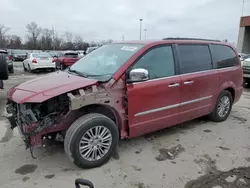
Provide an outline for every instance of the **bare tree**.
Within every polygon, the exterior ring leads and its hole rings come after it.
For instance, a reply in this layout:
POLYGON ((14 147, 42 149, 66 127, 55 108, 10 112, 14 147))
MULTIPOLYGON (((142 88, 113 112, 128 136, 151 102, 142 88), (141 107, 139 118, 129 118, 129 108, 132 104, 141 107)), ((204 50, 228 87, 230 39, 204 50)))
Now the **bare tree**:
POLYGON ((72 33, 70 32, 65 32, 64 36, 65 38, 65 42, 62 47, 64 50, 74 49, 74 45, 72 41, 73 37, 72 33))
POLYGON ((21 37, 20 37, 16 35, 13 35, 9 37, 9 42, 8 47, 14 49, 21 49, 22 47, 22 41, 21 37))
POLYGON ((42 50, 51 50, 53 47, 53 30, 51 30, 47 28, 46 28, 42 30, 41 38, 39 42, 39 45, 42 50))
POLYGON ((35 49, 37 48, 37 44, 38 38, 42 31, 43 30, 39 27, 37 25, 35 22, 31 22, 30 24, 27 24, 26 29, 27 27, 28 36, 27 34, 28 41, 28 45, 31 49, 35 49))
POLYGON ((5 25, 0 25, 0 48, 6 48, 7 46, 7 41, 8 43, 7 37, 7 33, 9 30, 9 28, 4 26, 5 25))

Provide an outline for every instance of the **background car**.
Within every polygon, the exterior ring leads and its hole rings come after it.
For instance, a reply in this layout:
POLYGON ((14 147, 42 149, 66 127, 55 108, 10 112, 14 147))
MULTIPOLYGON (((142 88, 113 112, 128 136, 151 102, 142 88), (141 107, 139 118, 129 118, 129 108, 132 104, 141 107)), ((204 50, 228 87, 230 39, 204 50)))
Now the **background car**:
POLYGON ((250 58, 250 55, 248 54, 242 53, 238 53, 241 61, 243 61, 248 58, 250 58))
POLYGON ((250 85, 250 58, 246 58, 248 59, 244 59, 242 62, 243 74, 244 72, 243 76, 244 80, 244 85, 245 87, 249 87, 250 85))
POLYGON ((6 55, 6 59, 8 66, 8 70, 10 73, 14 73, 14 70, 12 58, 10 54, 5 50, 0 50, 0 54, 5 54, 6 55))
POLYGON ((25 51, 21 50, 11 50, 11 53, 10 51, 12 58, 12 60, 15 61, 24 61, 26 59, 27 55, 27 54, 25 51))
POLYGON ((53 62, 57 63, 56 64, 56 68, 62 70, 63 70, 68 67, 72 65, 80 59, 79 56, 78 52, 74 51, 66 51, 59 53, 59 54, 57 58, 54 58, 53 62))
POLYGON ((99 47, 97 46, 93 47, 88 47, 86 51, 86 55, 87 54, 97 49, 99 47))
POLYGON ((45 52, 41 52, 39 53, 28 53, 27 57, 28 58, 23 61, 23 65, 24 71, 28 71, 31 72, 35 70, 42 69, 49 69, 54 71, 55 69, 55 63, 51 60, 53 60, 53 58, 49 53, 45 52))

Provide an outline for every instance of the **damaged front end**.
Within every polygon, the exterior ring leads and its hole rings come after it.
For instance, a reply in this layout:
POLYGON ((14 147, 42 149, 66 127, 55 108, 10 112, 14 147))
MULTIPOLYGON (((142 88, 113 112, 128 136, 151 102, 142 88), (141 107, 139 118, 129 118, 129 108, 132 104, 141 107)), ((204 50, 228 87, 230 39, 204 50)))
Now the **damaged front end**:
POLYGON ((20 133, 25 143, 27 148, 38 146, 42 146, 42 138, 45 134, 58 132, 61 126, 58 126, 68 112, 69 110, 69 100, 66 94, 65 95, 61 95, 48 100, 42 103, 30 103, 18 104, 14 102, 9 99, 7 103, 7 107, 6 109, 9 116, 8 118, 11 125, 11 129, 18 127, 20 133))

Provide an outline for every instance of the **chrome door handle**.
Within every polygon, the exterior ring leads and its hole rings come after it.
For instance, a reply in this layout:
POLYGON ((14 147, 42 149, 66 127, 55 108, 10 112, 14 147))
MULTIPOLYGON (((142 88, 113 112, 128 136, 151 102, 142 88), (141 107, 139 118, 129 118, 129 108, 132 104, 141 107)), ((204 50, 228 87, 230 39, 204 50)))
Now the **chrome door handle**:
POLYGON ((188 81, 184 82, 184 85, 190 85, 194 82, 192 81, 188 81))
POLYGON ((173 83, 175 84, 171 84, 167 87, 171 88, 175 87, 179 87, 180 84, 178 83, 173 83))

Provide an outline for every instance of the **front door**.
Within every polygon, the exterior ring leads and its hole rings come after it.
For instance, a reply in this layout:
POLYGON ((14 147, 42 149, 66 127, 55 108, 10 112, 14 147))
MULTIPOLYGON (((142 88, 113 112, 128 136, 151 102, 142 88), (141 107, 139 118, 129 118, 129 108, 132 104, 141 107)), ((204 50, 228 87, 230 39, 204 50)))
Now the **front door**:
POLYGON ((141 57, 135 63, 130 70, 141 68, 148 70, 149 74, 149 80, 147 81, 127 84, 128 100, 128 118, 130 137, 134 137, 167 127, 173 125, 177 124, 178 120, 178 116, 180 99, 180 83, 181 81, 180 76, 176 75, 174 58, 172 48, 171 46, 160 46, 152 48, 148 51, 141 57))
POLYGON ((208 114, 211 111, 215 92, 219 86, 219 77, 217 70, 212 68, 212 60, 210 52, 208 45, 190 44, 185 44, 183 45, 178 45, 178 51, 180 62, 181 90, 181 101, 179 117, 180 123, 208 114))

